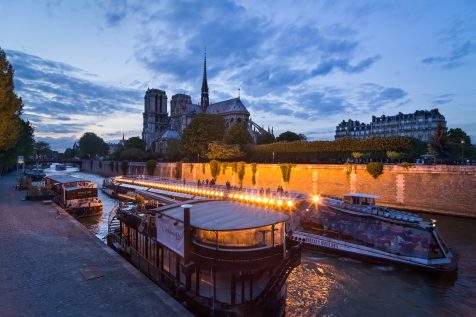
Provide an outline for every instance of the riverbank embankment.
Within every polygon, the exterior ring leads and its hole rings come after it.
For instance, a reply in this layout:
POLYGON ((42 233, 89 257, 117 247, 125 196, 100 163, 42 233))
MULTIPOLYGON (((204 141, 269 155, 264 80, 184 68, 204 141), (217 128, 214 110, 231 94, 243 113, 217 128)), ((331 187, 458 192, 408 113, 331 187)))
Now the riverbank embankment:
POLYGON ((11 174, 0 178, 0 316, 184 316, 191 315, 187 310, 97 238, 86 230, 79 222, 53 204, 45 204, 38 202, 21 201, 26 192, 14 190, 15 176, 11 174))

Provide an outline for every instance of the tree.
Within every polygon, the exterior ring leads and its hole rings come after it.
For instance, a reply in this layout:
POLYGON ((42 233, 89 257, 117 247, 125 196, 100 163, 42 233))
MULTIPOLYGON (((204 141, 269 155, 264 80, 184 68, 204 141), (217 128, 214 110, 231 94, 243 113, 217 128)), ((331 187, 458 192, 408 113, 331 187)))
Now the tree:
POLYGON ((301 141, 305 141, 307 138, 302 134, 297 134, 293 132, 289 131, 288 131, 281 133, 276 139, 276 141, 281 142, 286 142, 301 141))
POLYGON ((14 147, 7 151, 0 151, 0 174, 9 170, 15 166, 17 161, 18 156, 23 156, 27 160, 33 156, 34 150, 33 146, 34 142, 33 135, 34 130, 29 121, 25 120, 20 120, 20 130, 19 137, 14 147))
POLYGON ((133 148, 141 150, 145 150, 145 142, 139 137, 132 137, 125 141, 125 149, 128 149, 133 148))
POLYGON ((448 146, 448 139, 447 134, 444 127, 442 123, 439 122, 436 127, 433 134, 431 141, 431 145, 433 149, 437 155, 445 156, 447 154, 448 146))
POLYGON ((147 173, 149 176, 153 176, 156 166, 157 162, 154 160, 148 160, 146 163, 146 167, 147 173))
POLYGON ((50 146, 47 142, 41 141, 34 143, 34 150, 37 158, 40 159, 51 158, 52 154, 52 151, 50 146))
POLYGON ((459 128, 451 128, 453 129, 449 129, 447 133, 448 141, 452 143, 460 144, 461 142, 461 140, 463 140, 465 144, 471 144, 471 139, 469 135, 466 132, 459 128))
POLYGON ((386 151, 386 155, 389 160, 394 161, 399 160, 403 157, 402 153, 395 151, 386 151))
POLYGON ((171 161, 176 161, 180 160, 181 156, 180 147, 180 140, 170 140, 167 142, 167 146, 165 152, 165 156, 166 160, 171 161))
POLYGON ((122 160, 135 161, 141 161, 147 158, 148 157, 148 153, 143 150, 136 148, 128 148, 121 152, 120 157, 122 160))
POLYGON ((203 157, 207 154, 208 148, 208 144, 214 141, 218 141, 222 140, 225 130, 225 126, 223 117, 219 115, 201 114, 197 114, 191 121, 184 131, 182 135, 180 147, 182 154, 192 160, 197 159, 198 156, 203 157))
POLYGON ((108 152, 108 146, 103 139, 99 137, 94 133, 90 132, 85 132, 79 141, 79 145, 81 156, 84 158, 94 159, 97 155, 106 155, 108 152))
POLYGON ((7 60, 5 52, 0 47, 0 151, 6 151, 14 147, 18 140, 22 127, 21 121, 19 116, 23 107, 22 100, 14 93, 14 79, 13 81, 14 72, 12 66, 7 60))
POLYGON ((259 135, 257 139, 257 144, 269 144, 275 142, 275 137, 270 133, 266 132, 264 133, 259 135))
POLYGON ((232 145, 227 145, 216 142, 212 142, 208 144, 208 149, 207 158, 214 160, 232 160, 240 158, 245 156, 245 153, 240 150, 240 146, 236 144, 232 145))
POLYGON ((253 139, 244 125, 240 123, 235 123, 230 126, 230 127, 226 129, 223 139, 224 143, 229 145, 232 144, 238 144, 240 145, 249 144, 253 143, 253 139))

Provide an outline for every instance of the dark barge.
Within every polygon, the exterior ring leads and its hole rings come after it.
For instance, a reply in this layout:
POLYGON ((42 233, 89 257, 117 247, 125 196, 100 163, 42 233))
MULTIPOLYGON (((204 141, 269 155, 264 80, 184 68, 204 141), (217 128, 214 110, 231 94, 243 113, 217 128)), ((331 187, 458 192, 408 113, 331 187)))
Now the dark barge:
POLYGON ((98 199, 98 190, 97 185, 88 180, 83 179, 66 175, 52 175, 44 177, 44 180, 46 189, 52 191, 54 195, 53 199, 59 206, 63 208, 72 215, 78 218, 100 215, 102 212, 103 206, 102 202, 98 199))
POLYGON ((119 206, 110 221, 107 239, 108 245, 124 256, 142 272, 180 301, 184 303, 189 310, 200 316, 283 316, 287 287, 285 282, 292 269, 300 264, 301 252, 301 244, 286 238, 285 223, 289 218, 288 214, 261 207, 253 206, 230 201, 202 199, 187 201, 185 206, 180 203, 149 210, 139 206, 124 203, 119 206))

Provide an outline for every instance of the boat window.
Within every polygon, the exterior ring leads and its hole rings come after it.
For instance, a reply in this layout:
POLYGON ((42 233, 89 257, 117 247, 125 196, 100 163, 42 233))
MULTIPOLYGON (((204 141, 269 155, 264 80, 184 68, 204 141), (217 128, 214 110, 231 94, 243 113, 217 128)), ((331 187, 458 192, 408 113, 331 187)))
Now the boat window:
POLYGON ((426 259, 439 258, 445 256, 431 232, 419 227, 401 225, 394 223, 373 218, 357 216, 341 212, 335 212, 325 208, 320 208, 317 212, 307 216, 303 225, 305 230, 311 231, 321 235, 349 242, 395 254, 426 259))
POLYGON ((282 222, 271 226, 267 226, 244 230, 224 231, 219 231, 218 234, 214 231, 196 229, 194 232, 194 242, 207 245, 211 247, 226 248, 253 248, 270 247, 283 244, 284 240, 282 230, 284 230, 282 222))

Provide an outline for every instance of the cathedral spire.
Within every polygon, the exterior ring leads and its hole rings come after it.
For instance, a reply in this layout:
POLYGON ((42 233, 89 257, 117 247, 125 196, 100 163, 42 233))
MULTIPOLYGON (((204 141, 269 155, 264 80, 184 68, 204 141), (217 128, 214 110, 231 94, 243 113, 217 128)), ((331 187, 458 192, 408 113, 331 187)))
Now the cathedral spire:
POLYGON ((201 92, 201 106, 203 111, 205 112, 209 105, 208 85, 207 81, 206 64, 206 50, 205 48, 204 59, 204 63, 203 78, 201 92))

